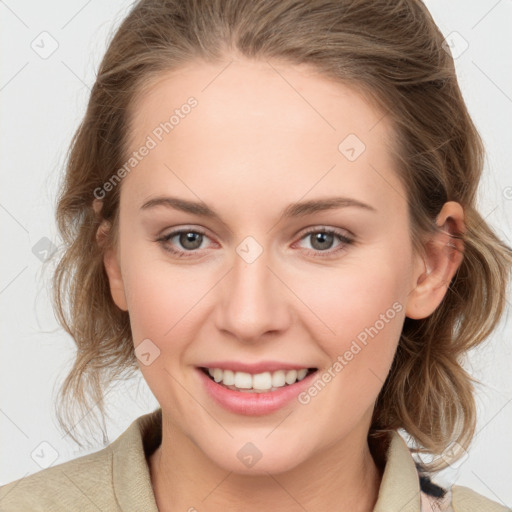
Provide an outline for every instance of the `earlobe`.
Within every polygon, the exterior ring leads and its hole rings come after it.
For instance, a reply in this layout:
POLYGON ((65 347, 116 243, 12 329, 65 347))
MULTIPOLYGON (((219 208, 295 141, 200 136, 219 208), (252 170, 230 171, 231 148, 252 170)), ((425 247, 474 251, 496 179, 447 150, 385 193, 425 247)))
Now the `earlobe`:
POLYGON ((446 202, 437 218, 436 223, 441 230, 432 236, 425 246, 425 257, 419 258, 423 263, 418 265, 419 270, 415 272, 412 290, 409 294, 406 307, 406 316, 413 319, 421 319, 430 316, 442 301, 453 278, 463 259, 464 243, 458 236, 465 231, 463 208, 458 202, 446 202))
MULTIPOLYGON (((108 277, 111 294, 115 304, 124 312, 128 310, 125 292, 124 291, 124 283, 122 277, 120 266, 116 252, 114 248, 110 246, 104 249, 103 263, 108 277)), ((111 227, 111 223, 105 219, 101 220, 101 213, 103 205, 103 200, 95 199, 92 204, 93 210, 100 224, 96 232, 96 241, 99 247, 106 247, 111 227)))
MULTIPOLYGON (((118 259, 115 249, 112 247, 105 248, 103 259, 104 266, 108 277, 111 294, 115 304, 123 311, 127 311, 128 310, 125 292, 124 291, 124 284, 118 259)), ((96 241, 100 247, 104 247, 111 227, 110 222, 103 220, 98 228, 96 232, 96 241)), ((101 209, 102 203, 96 200, 93 205, 93 207, 97 215, 98 215, 101 209)))
POLYGON ((117 256, 113 248, 109 248, 105 253, 104 258, 104 263, 109 282, 111 294, 115 304, 123 311, 127 311, 128 310, 123 280, 120 267, 117 256))

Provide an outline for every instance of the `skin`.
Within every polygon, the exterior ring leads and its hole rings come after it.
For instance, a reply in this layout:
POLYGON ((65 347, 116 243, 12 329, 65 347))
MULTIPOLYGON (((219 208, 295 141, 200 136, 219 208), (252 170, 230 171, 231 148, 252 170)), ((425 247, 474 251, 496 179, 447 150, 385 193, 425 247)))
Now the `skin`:
POLYGON ((363 511, 374 509, 382 474, 366 443, 374 404, 390 368, 405 318, 427 318, 442 301, 449 283, 461 261, 463 248, 449 234, 464 229, 462 208, 458 203, 446 202, 436 221, 443 231, 432 237, 426 258, 412 252, 405 191, 396 175, 389 147, 394 135, 385 117, 353 88, 328 80, 307 67, 234 59, 230 66, 198 63, 165 74, 134 103, 130 141, 135 151, 158 124, 193 95, 199 104, 122 180, 118 245, 104 259, 113 299, 119 308, 129 311, 135 348, 148 337, 161 353, 149 366, 140 364, 142 374, 163 410, 162 444, 148 459, 157 505, 161 511, 189 510, 190 506, 202 511, 333 510, 333 503, 344 503, 344 510, 363 511), (255 417, 233 414, 212 401, 202 386, 194 367, 207 360, 281 360, 326 371, 364 328, 373 325, 396 301, 403 307, 307 406, 295 401, 271 414, 255 417), (280 211, 294 202, 334 196, 351 197, 372 206, 377 212, 354 207, 332 209, 290 219, 280 217, 280 211), (170 195, 192 201, 202 201, 219 214, 223 222, 161 206, 142 211, 140 206, 151 198, 170 195), (164 250, 165 244, 185 253, 190 246, 179 235, 164 243, 156 239, 179 228, 204 230, 190 257, 179 257, 164 250), (365 142, 366 150, 352 163, 338 149, 338 144, 351 132, 365 142), (253 263, 247 263, 235 250, 248 235, 254 238, 264 251, 253 263), (332 228, 355 241, 347 245, 335 236, 320 246, 306 229, 332 228), (236 454, 250 440, 263 455, 252 468, 246 468, 236 454))

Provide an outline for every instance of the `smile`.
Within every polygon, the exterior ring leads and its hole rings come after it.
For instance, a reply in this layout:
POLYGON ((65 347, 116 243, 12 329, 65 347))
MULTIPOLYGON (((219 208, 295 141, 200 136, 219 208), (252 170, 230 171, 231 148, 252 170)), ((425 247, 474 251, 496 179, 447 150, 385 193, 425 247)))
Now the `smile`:
POLYGON ((299 394, 310 386, 318 371, 316 368, 310 368, 279 370, 252 374, 247 372, 205 367, 196 367, 196 371, 206 396, 219 406, 233 414, 248 416, 259 416, 272 413, 293 402, 299 394), (225 382, 233 382, 233 384, 225 384, 225 382))
POLYGON ((304 368, 297 370, 279 370, 272 372, 265 372, 254 374, 239 371, 225 370, 218 368, 200 368, 206 374, 214 381, 234 391, 253 393, 273 392, 280 388, 292 385, 302 380, 309 374, 315 371, 315 368, 304 368))

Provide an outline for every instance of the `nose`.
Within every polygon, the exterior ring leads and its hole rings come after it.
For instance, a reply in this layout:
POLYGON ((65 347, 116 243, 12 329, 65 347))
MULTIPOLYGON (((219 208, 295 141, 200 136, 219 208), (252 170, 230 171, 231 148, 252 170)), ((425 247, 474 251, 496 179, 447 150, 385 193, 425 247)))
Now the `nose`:
POLYGON ((230 335, 240 341, 253 343, 266 336, 274 336, 287 330, 292 322, 291 293, 278 275, 275 269, 271 268, 265 251, 254 261, 249 263, 237 254, 235 255, 232 269, 219 285, 220 298, 217 302, 216 323, 218 329, 230 335))

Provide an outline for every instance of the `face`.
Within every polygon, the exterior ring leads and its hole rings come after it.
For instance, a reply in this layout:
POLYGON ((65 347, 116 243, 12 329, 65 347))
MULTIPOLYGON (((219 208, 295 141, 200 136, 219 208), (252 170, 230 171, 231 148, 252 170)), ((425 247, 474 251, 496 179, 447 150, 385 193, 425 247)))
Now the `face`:
POLYGON ((167 74, 149 88, 134 105, 130 142, 132 151, 151 146, 121 181, 119 245, 105 260, 115 303, 129 312, 132 332, 142 374, 163 409, 164 420, 178 436, 186 438, 205 459, 227 470, 238 472, 282 472, 366 439, 375 402, 388 373, 396 348, 419 266, 411 247, 405 190, 396 175, 389 148, 394 135, 385 117, 353 89, 328 80, 307 68, 236 60, 227 67, 196 63, 167 74), (265 392, 266 406, 253 405, 258 395, 239 391, 229 407, 215 398, 224 392, 198 368, 204 366, 243 365, 274 362, 277 368, 318 369, 296 384, 291 398, 275 400, 265 392), (251 471, 240 462, 239 450, 251 441, 262 457, 251 471), (161 127, 178 108, 172 129, 161 127), (194 107, 182 107, 194 96, 194 107), (202 209, 189 207, 196 202, 202 209))

